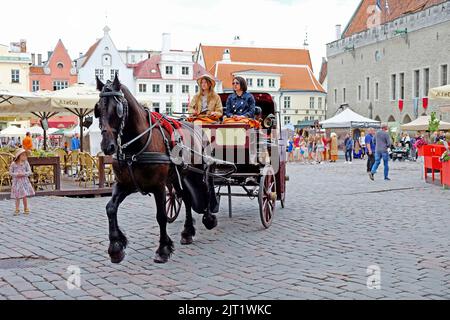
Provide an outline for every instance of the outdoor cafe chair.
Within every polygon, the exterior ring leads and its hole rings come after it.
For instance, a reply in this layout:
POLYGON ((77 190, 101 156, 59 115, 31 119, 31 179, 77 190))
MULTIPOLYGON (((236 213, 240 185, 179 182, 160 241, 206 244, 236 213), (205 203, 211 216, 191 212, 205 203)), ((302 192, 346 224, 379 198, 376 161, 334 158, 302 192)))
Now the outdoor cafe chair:
POLYGON ((99 175, 98 164, 98 160, 97 160, 88 153, 81 153, 80 156, 80 162, 81 168, 79 178, 79 185, 80 187, 83 182, 86 189, 87 188, 87 184, 92 182, 94 186, 99 175))
POLYGON ((11 178, 9 172, 9 165, 6 159, 4 159, 4 157, 0 155, 0 193, 3 189, 3 186, 11 186, 11 178))

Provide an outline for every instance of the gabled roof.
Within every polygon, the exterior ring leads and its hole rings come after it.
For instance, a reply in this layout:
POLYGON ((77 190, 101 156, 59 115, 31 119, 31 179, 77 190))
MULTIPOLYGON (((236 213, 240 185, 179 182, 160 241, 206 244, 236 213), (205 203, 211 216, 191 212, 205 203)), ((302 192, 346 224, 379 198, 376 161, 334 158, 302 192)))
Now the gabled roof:
MULTIPOLYGON (((386 0, 381 0, 381 22, 386 23, 394 20, 404 15, 424 10, 430 7, 446 2, 448 0, 389 0, 388 2, 389 11, 386 7, 386 0)), ((368 29, 367 22, 374 13, 368 8, 377 4, 377 0, 362 0, 357 9, 343 33, 342 37, 345 38, 368 29)))
POLYGON ((281 75, 281 90, 309 91, 326 93, 324 89, 315 77, 308 65, 290 66, 278 66, 270 64, 265 65, 261 64, 254 65, 250 64, 245 65, 229 63, 220 63, 220 62, 215 65, 214 71, 214 75, 223 82, 223 88, 225 89, 232 90, 231 85, 233 77, 233 74, 244 71, 249 69, 262 72, 277 74, 281 75))
POLYGON ((84 61, 83 62, 82 67, 84 67, 92 55, 95 51, 99 44, 101 40, 102 39, 99 39, 91 46, 87 52, 84 57, 84 61))
POLYGON ((320 72, 319 81, 323 86, 323 84, 325 81, 328 74, 328 61, 325 59, 323 59, 321 68, 320 72))
POLYGON ((226 49, 230 50, 231 60, 235 62, 262 63, 297 65, 308 65, 313 71, 309 50, 301 49, 268 48, 249 47, 231 46, 213 46, 201 45, 200 49, 203 53, 206 68, 209 72, 218 61, 222 61, 224 52, 226 49))

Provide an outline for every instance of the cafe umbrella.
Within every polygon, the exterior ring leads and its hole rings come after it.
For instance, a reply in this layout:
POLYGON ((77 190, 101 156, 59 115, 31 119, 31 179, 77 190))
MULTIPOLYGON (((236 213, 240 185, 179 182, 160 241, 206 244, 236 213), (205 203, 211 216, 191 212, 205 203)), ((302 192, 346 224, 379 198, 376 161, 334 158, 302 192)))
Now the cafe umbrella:
MULTIPOLYGON (((449 102, 450 104, 450 85, 445 85, 447 86, 443 86, 435 88, 430 89, 429 93, 429 97, 432 99, 441 100, 445 100, 449 102)), ((445 105, 440 107, 441 112, 449 112, 450 114, 450 105, 445 105)))

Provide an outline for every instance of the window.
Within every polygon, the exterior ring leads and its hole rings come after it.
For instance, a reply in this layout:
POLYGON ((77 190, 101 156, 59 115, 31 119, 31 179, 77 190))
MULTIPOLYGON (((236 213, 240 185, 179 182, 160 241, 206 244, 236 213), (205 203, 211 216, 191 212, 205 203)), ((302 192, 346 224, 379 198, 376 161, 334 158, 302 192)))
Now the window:
POLYGON ((107 54, 104 54, 102 58, 102 62, 103 66, 111 66, 112 64, 112 60, 111 55, 107 54))
POLYGON ((291 123, 291 117, 289 116, 285 116, 284 119, 284 124, 287 125, 291 123))
POLYGON ((334 103, 337 104, 338 98, 338 93, 336 88, 334 91, 334 103))
POLYGON ((370 79, 368 76, 366 79, 366 100, 370 100, 370 79))
POLYGON ((444 86, 448 84, 448 65, 442 65, 441 68, 441 86, 444 86))
POLYGON ((111 69, 110 74, 110 78, 112 82, 115 79, 116 73, 118 77, 119 75, 119 70, 117 69, 111 69))
POLYGON ((322 97, 319 97, 318 100, 318 107, 321 111, 322 107, 322 97))
POLYGON ((375 85, 375 100, 377 100, 378 102, 379 98, 379 84, 378 81, 375 85))
POLYGON ((20 70, 13 69, 12 71, 11 69, 11 82, 14 83, 19 83, 20 81, 20 70))
POLYGON ((346 101, 346 88, 343 88, 343 103, 347 102, 346 101))
POLYGON ((414 98, 419 98, 420 96, 420 70, 415 70, 414 73, 414 98))
POLYGON ((153 108, 154 111, 158 113, 160 113, 160 103, 157 102, 152 104, 153 108))
POLYGON ((248 87, 253 87, 253 79, 251 78, 250 78, 246 79, 246 80, 248 87))
POLYGON ((35 92, 40 90, 40 81, 36 80, 33 80, 32 83, 32 91, 35 92))
POLYGON ((309 115, 310 114, 310 110, 306 110, 306 114, 309 115))
POLYGON ((406 74, 402 73, 400 75, 400 99, 404 100, 405 98, 405 75, 406 74))
POLYGON ((291 97, 284 97, 284 108, 286 109, 290 109, 291 107, 291 97))
POLYGON ((391 100, 395 101, 397 98, 396 85, 397 87, 397 77, 394 73, 392 76, 391 74, 391 100))
POLYGON ((166 85, 166 93, 173 93, 173 85, 166 85))
POLYGON ((68 86, 68 81, 54 81, 53 84, 53 90, 56 91, 68 88, 69 84, 68 86))
POLYGON ((189 104, 187 103, 182 103, 182 112, 183 114, 187 114, 188 112, 189 104))
POLYGON ((195 93, 198 93, 199 91, 199 86, 197 85, 195 85, 195 93))
POLYGON ((104 70, 102 69, 95 69, 95 76, 99 78, 99 79, 103 81, 104 79, 104 70))
POLYGON ((147 84, 139 84, 139 92, 142 93, 146 93, 147 91, 147 84))
POLYGON ((189 75, 189 67, 182 67, 182 75, 189 75))
POLYGON ((159 93, 160 91, 160 85, 158 84, 153 84, 152 87, 152 92, 155 93, 159 93))
POLYGON ((424 97, 428 97, 428 93, 430 88, 430 70, 431 69, 428 68, 424 69, 424 83, 423 87, 424 87, 423 95, 424 97))
POLYGON ((166 114, 168 115, 172 115, 173 112, 172 107, 173 109, 173 104, 171 102, 167 102, 169 103, 166 103, 166 114))
POLYGON ((315 97, 310 97, 310 109, 314 109, 315 107, 315 97))
POLYGON ((63 69, 64 68, 64 64, 60 62, 57 64, 57 68, 59 69, 63 69))
POLYGON ((271 88, 275 88, 275 79, 269 79, 269 87, 271 88))
POLYGON ((257 79, 257 87, 263 87, 264 85, 264 79, 257 79))
POLYGON ((173 75, 173 67, 171 66, 166 66, 166 74, 169 75, 173 75))
POLYGON ((358 87, 358 101, 361 101, 362 99, 362 88, 360 84, 358 87))
POLYGON ((184 94, 188 94, 189 92, 189 85, 182 85, 182 93, 184 94))
POLYGON ((136 57, 133 53, 133 55, 131 55, 131 63, 134 64, 136 63, 136 57))

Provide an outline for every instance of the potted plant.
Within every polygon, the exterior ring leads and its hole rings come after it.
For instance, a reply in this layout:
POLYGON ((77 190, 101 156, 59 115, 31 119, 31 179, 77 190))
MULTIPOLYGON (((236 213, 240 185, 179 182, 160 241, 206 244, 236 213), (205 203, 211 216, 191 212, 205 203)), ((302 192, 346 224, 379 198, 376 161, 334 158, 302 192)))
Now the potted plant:
POLYGON ((450 187, 450 151, 448 150, 441 156, 440 160, 442 163, 442 173, 441 171, 442 177, 442 182, 444 187, 450 187))

